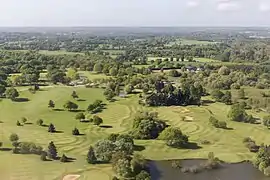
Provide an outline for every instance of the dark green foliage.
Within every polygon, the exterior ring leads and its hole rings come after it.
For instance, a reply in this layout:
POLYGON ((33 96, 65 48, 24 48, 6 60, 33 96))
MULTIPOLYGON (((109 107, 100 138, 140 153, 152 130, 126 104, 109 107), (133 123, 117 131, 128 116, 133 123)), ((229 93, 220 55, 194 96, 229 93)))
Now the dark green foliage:
POLYGON ((254 140, 250 139, 252 138, 246 137, 248 138, 244 138, 243 141, 243 142, 247 148, 248 148, 250 152, 258 152, 258 151, 260 147, 261 146, 257 146, 254 140))
POLYGON ((255 119, 250 115, 247 114, 245 110, 241 105, 237 103, 237 104, 232 105, 230 110, 228 114, 228 117, 233 121, 249 123, 255 123, 255 119))
POLYGON ((75 99, 79 98, 79 97, 76 92, 77 91, 73 91, 71 95, 72 98, 75 99))
POLYGON ((54 161, 57 157, 57 151, 56 147, 53 142, 54 141, 51 141, 48 146, 48 150, 47 154, 50 159, 54 159, 54 161))
POLYGON ((11 142, 15 142, 19 140, 19 136, 17 134, 13 133, 12 133, 9 138, 9 139, 11 142))
POLYGON ((103 119, 96 115, 94 115, 93 118, 93 124, 98 126, 103 123, 103 119))
POLYGON ((25 154, 34 154, 41 155, 42 151, 43 148, 41 146, 37 146, 37 145, 31 142, 21 142, 20 144, 19 142, 18 149, 18 153, 25 154))
MULTIPOLYGON (((117 94, 111 89, 107 89, 104 91, 104 95, 108 101, 112 101, 114 96, 117 94)), ((119 95, 119 92, 118 93, 119 95)))
POLYGON ((135 153, 131 161, 131 165, 134 175, 136 175, 140 173, 140 172, 144 170, 148 170, 147 163, 147 162, 143 156, 139 154, 136 153, 136 155, 135 153))
POLYGON ((64 162, 62 163, 68 162, 68 158, 64 153, 60 159, 60 162, 64 162))
POLYGON ((56 132, 55 126, 51 123, 48 128, 48 132, 52 133, 56 132))
POLYGON ((150 174, 146 171, 142 170, 144 171, 142 171, 138 174, 136 175, 135 180, 151 180, 151 178, 150 174))
POLYGON ((211 116, 209 119, 209 123, 213 126, 217 128, 221 128, 226 129, 227 127, 227 123, 224 121, 220 121, 215 118, 216 117, 211 116))
POLYGON ((75 110, 78 109, 78 105, 76 103, 69 101, 68 101, 62 106, 69 111, 75 110))
POLYGON ((263 125, 269 128, 270 126, 270 115, 263 117, 263 125))
POLYGON ((87 162, 90 164, 95 164, 97 161, 97 159, 95 155, 94 149, 91 145, 90 147, 87 155, 87 162))
POLYGON ((84 113, 80 113, 82 112, 78 113, 77 113, 75 117, 76 120, 84 120, 85 118, 85 117, 84 113))
POLYGON ((18 120, 16 123, 17 126, 21 126, 21 124, 18 120))
POLYGON ((153 112, 152 113, 146 112, 139 112, 135 118, 133 122, 133 128, 132 132, 131 132, 134 138, 139 139, 156 139, 159 135, 166 127, 166 123, 162 121, 157 119, 158 114, 153 112))
POLYGON ((219 90, 213 90, 211 93, 212 99, 213 97, 216 101, 226 103, 224 104, 230 105, 232 102, 232 96, 230 91, 226 91, 225 94, 221 91, 219 90))
POLYGON ((79 130, 75 127, 72 131, 72 135, 76 135, 74 136, 80 135, 80 134, 79 130))
POLYGON ((27 118, 23 117, 22 116, 21 121, 25 124, 27 122, 27 118))
POLYGON ((42 126, 44 122, 42 121, 44 120, 41 119, 37 120, 36 124, 39 126, 42 126))
POLYGON ((264 170, 270 166, 270 147, 266 145, 262 144, 259 149, 259 150, 256 154, 255 161, 253 162, 254 166, 260 170, 260 171, 265 172, 266 172, 266 175, 268 175, 268 171, 266 171, 264 170))
POLYGON ((114 154, 113 153, 112 161, 112 165, 113 169, 120 177, 127 178, 131 178, 133 175, 130 162, 131 158, 123 153, 119 152, 118 152, 114 154))
POLYGON ((55 103, 51 100, 49 100, 48 107, 50 108, 54 108, 55 107, 55 103))
POLYGON ((0 149, 3 145, 3 142, 0 142, 0 149))
POLYGON ((93 114, 96 113, 101 112, 99 111, 103 111, 102 110, 104 106, 104 105, 101 100, 98 100, 94 101, 94 103, 90 104, 87 109, 87 111, 88 111, 93 114))
POLYGON ((184 135, 179 129, 173 127, 169 127, 167 128, 161 132, 158 138, 158 139, 165 140, 166 144, 169 146, 177 148, 185 148, 188 144, 188 136, 184 135))
POLYGON ((0 84, 0 97, 2 97, 2 96, 6 90, 6 87, 4 85, 0 84))
POLYGON ((156 88, 157 92, 155 92, 150 95, 146 96, 145 101, 146 104, 150 106, 158 106, 185 105, 200 104, 200 100, 203 92, 201 92, 201 88, 200 87, 196 87, 193 85, 184 84, 181 88, 176 88, 169 84, 165 86, 161 83, 157 83, 156 88))
POLYGON ((6 89, 5 93, 6 97, 7 98, 12 100, 13 102, 19 95, 19 93, 15 88, 11 87, 13 88, 6 89))
POLYGON ((47 159, 47 153, 46 152, 42 152, 40 156, 41 161, 46 161, 47 159))
POLYGON ((131 94, 134 89, 134 87, 133 86, 129 84, 129 86, 128 84, 125 88, 125 92, 128 94, 131 94))
POLYGON ((174 77, 179 77, 181 75, 177 70, 173 69, 169 71, 169 76, 174 77))

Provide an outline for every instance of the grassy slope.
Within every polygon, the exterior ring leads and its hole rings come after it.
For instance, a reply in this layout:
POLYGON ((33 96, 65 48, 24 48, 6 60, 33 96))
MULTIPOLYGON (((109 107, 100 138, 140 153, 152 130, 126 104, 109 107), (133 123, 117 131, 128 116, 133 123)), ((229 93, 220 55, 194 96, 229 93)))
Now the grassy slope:
MULTIPOLYGON (((22 141, 32 141, 38 143, 45 148, 52 139, 58 148, 59 154, 65 153, 69 156, 77 158, 76 162, 64 164, 57 162, 44 162, 40 161, 39 157, 34 155, 14 155, 9 152, 0 151, 0 159, 8 163, 0 163, 0 179, 18 179, 22 180, 31 179, 56 179, 67 173, 77 173, 82 174, 82 179, 108 179, 113 175, 109 165, 98 165, 94 166, 86 164, 85 157, 89 145, 106 136, 111 133, 127 132, 131 127, 133 118, 135 113, 142 108, 137 103, 138 99, 136 95, 126 99, 120 99, 113 103, 108 103, 107 108, 100 115, 104 120, 104 125, 111 125, 113 128, 104 129, 90 125, 86 123, 79 123, 74 119, 75 113, 63 111, 59 112, 52 111, 47 108, 48 99, 54 100, 56 104, 56 108, 61 108, 66 100, 72 100, 70 95, 74 87, 55 87, 53 88, 47 88, 33 95, 26 91, 22 91, 21 97, 28 97, 31 101, 18 103, 7 100, 3 100, 0 104, 0 120, 4 122, 0 124, 0 141, 4 141, 5 147, 10 145, 8 139, 10 133, 14 132, 18 133, 22 141), (46 124, 53 122, 58 130, 64 131, 65 133, 49 134, 46 127, 39 127, 34 124, 21 127, 15 126, 16 120, 20 120, 23 116, 27 117, 29 121, 34 123, 39 118, 44 119, 46 124), (71 130, 76 126, 86 136, 75 137, 71 135, 71 130)), ((149 141, 136 140, 136 144, 145 146, 145 150, 140 152, 149 159, 185 158, 206 157, 208 152, 213 151, 220 158, 226 161, 235 162, 253 158, 253 154, 251 153, 243 146, 242 139, 249 136, 255 139, 258 144, 263 142, 269 145, 270 141, 268 137, 269 130, 261 125, 253 125, 228 121, 226 116, 230 107, 220 103, 215 103, 200 107, 195 106, 181 107, 171 107, 147 108, 151 110, 158 111, 161 119, 165 120, 170 124, 174 126, 180 127, 182 131, 190 136, 190 141, 199 143, 202 140, 208 140, 212 143, 209 145, 201 145, 202 149, 192 150, 185 150, 168 148, 162 141, 153 140, 149 141), (208 120, 211 114, 221 120, 226 120, 228 124, 234 130, 228 130, 216 129, 208 125, 208 120), (181 116, 185 116, 189 122, 185 122, 181 121, 181 116)), ((87 105, 97 99, 103 99, 102 90, 97 89, 75 88, 81 99, 87 100, 78 102, 80 109, 85 109, 87 105)), ((260 118, 261 115, 254 112, 249 112, 260 118)))

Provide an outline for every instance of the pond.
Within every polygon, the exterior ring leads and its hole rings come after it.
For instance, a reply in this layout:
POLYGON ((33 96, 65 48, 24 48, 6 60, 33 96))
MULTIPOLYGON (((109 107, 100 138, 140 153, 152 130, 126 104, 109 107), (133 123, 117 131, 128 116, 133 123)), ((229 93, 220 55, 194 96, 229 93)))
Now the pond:
MULTIPOLYGON (((250 163, 246 162, 233 164, 229 164, 223 163, 221 168, 214 170, 210 170, 201 172, 196 174, 190 173, 184 173, 180 171, 182 169, 172 168, 171 161, 149 161, 150 167, 151 179, 154 180, 270 180, 270 178, 265 176, 250 163)), ((204 160, 197 160, 181 160, 181 166, 186 167, 194 166, 201 164, 204 160)))

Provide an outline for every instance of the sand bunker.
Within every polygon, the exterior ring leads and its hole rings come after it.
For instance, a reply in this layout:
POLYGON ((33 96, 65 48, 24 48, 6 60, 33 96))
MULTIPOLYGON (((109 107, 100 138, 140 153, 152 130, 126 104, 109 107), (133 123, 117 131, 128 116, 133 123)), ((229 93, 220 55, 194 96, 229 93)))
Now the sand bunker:
POLYGON ((81 176, 79 175, 67 175, 63 177, 63 180, 76 180, 81 176))

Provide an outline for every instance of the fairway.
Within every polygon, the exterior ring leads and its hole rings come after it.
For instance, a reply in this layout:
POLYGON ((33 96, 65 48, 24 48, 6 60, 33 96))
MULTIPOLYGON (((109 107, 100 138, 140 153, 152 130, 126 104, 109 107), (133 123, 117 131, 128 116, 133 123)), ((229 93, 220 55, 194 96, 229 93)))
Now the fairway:
MULTIPOLYGON (((227 113, 230 107, 220 103, 209 104, 201 107, 196 106, 180 107, 161 107, 157 108, 143 107, 138 105, 138 95, 132 95, 128 98, 124 99, 119 99, 115 102, 110 103, 105 101, 102 90, 100 89, 89 89, 82 87, 79 88, 58 86, 45 88, 33 95, 25 89, 21 89, 19 97, 31 99, 27 102, 13 102, 7 99, 3 99, 0 103, 0 119, 4 122, 0 124, 0 140, 4 142, 5 147, 11 147, 8 137, 12 133, 16 132, 20 137, 20 141, 30 141, 42 145, 45 149, 50 141, 54 141, 58 149, 60 155, 63 153, 70 157, 76 158, 75 162, 65 164, 58 162, 44 162, 40 161, 39 156, 31 155, 14 155, 10 152, 0 151, 0 159, 8 163, 0 164, 0 179, 18 179, 23 180, 34 179, 30 177, 40 177, 40 179, 57 179, 67 174, 77 174, 81 175, 80 179, 95 179, 108 180, 114 175, 110 165, 90 165, 86 163, 85 158, 89 145, 107 136, 111 133, 124 133, 130 131, 132 124, 132 120, 136 112, 142 109, 146 109, 158 112, 161 119, 165 120, 169 124, 178 127, 190 137, 190 141, 198 143, 202 148, 194 150, 190 149, 174 149, 167 146, 163 141, 155 140, 136 140, 134 144, 144 146, 144 150, 140 152, 147 158, 156 160, 182 158, 205 158, 209 152, 215 152, 216 156, 225 161, 232 162, 238 162, 243 160, 252 159, 253 155, 242 143, 243 137, 250 137, 258 143, 270 143, 269 135, 269 131, 265 126, 227 121, 227 113), (76 113, 64 111, 54 111, 47 108, 47 104, 50 99, 55 101, 56 109, 61 109, 65 101, 70 100, 78 104, 80 110, 85 110, 90 103, 97 99, 103 100, 107 104, 105 110, 99 114, 104 120, 104 125, 112 126, 112 128, 103 128, 97 127, 88 123, 79 123, 74 117, 76 113), (226 120, 229 126, 233 130, 216 129, 208 124, 208 120, 210 116, 214 116, 220 120, 226 120), (47 128, 38 126, 34 123, 40 118, 43 119, 46 124, 53 123, 58 131, 64 131, 61 133, 51 134, 47 132, 47 128), (21 119, 21 117, 25 117, 29 119, 29 124, 20 127, 16 126, 16 121, 21 119), (71 130, 76 127, 86 135, 77 137, 71 135, 71 130), (74 89, 83 101, 73 100, 70 95, 74 89), (208 140, 211 144, 205 145, 199 144, 204 140, 208 140), (180 119, 184 116, 188 119, 185 122, 180 119)), ((250 111, 256 117, 261 117, 256 112, 250 111)))

